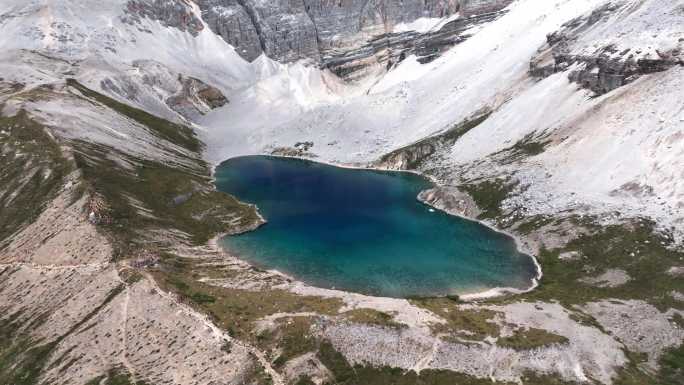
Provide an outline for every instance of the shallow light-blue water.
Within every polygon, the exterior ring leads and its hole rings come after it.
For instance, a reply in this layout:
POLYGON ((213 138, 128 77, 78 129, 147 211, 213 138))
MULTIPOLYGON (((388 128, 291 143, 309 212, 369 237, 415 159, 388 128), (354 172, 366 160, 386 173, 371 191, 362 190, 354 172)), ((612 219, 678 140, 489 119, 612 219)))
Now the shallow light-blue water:
POLYGON ((424 296, 471 293, 498 287, 528 288, 537 270, 531 258, 518 252, 513 240, 480 224, 433 210, 415 199, 420 191, 431 187, 431 183, 425 178, 409 173, 348 169, 302 160, 260 156, 231 158, 216 169, 217 188, 244 201, 256 204, 268 223, 255 231, 222 239, 224 247, 241 258, 263 268, 276 269, 315 286, 347 290, 367 294, 395 297, 424 296))

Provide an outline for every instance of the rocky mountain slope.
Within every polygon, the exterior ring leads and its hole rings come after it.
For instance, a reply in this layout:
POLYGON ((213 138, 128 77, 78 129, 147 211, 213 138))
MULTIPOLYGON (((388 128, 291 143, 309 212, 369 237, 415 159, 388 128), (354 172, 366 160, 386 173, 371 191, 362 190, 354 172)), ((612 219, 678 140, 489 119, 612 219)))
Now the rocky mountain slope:
POLYGON ((8 0, 0 3, 0 300, 0 384, 385 384, 595 383, 610 384, 681 384, 684 334, 684 97, 684 3, 680 0, 443 0, 413 1, 302 0, 280 1, 229 0, 8 0), (246 154, 297 153, 297 142, 313 142, 303 155, 338 164, 416 170, 434 178, 440 185, 419 198, 450 213, 475 218, 517 236, 522 249, 538 257, 544 274, 538 288, 528 293, 494 292, 453 298, 389 299, 315 288, 276 273, 261 271, 219 250, 214 239, 221 234, 248 231, 264 223, 257 210, 213 189, 211 167, 229 157, 246 154))
POLYGON ((397 25, 414 22, 422 18, 437 19, 461 13, 468 16, 497 11, 506 6, 511 1, 501 0, 470 1, 436 0, 411 0, 398 2, 382 0, 348 0, 342 1, 312 0, 262 2, 249 0, 202 0, 197 2, 204 18, 211 29, 236 48, 245 59, 252 61, 263 53, 276 60, 288 62, 303 59, 319 60, 330 51, 357 47, 362 42, 373 36, 392 32, 397 25))

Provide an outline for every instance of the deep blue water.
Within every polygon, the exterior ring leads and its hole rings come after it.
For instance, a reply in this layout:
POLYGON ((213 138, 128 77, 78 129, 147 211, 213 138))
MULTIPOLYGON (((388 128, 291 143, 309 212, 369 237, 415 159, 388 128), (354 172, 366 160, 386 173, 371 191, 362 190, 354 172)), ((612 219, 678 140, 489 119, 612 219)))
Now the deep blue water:
POLYGON ((312 285, 392 297, 425 296, 471 293, 497 287, 527 288, 536 274, 536 268, 531 258, 518 252, 513 240, 480 224, 433 210, 415 199, 420 191, 431 187, 431 182, 420 176, 408 173, 348 169, 302 160, 260 156, 231 158, 216 169, 217 188, 244 201, 256 204, 268 223, 255 231, 222 239, 225 248, 255 265, 284 272, 312 285))

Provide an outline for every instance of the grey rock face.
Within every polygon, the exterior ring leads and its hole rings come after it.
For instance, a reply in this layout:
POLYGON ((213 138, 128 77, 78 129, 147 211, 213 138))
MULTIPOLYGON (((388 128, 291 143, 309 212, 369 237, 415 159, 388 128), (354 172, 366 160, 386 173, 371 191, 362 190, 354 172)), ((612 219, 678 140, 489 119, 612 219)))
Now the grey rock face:
POLYGON ((547 36, 547 42, 530 64, 530 74, 535 77, 546 77, 557 72, 564 71, 574 64, 579 68, 568 75, 570 80, 577 83, 599 95, 609 92, 633 81, 643 75, 666 70, 675 65, 684 65, 679 51, 667 52, 658 52, 660 58, 638 58, 639 51, 631 48, 619 49, 614 44, 598 47, 592 54, 573 54, 572 49, 573 42, 583 33, 598 23, 602 22, 610 15, 620 11, 623 5, 608 3, 586 16, 575 19, 563 25, 560 30, 547 36))
POLYGON ((166 104, 172 109, 187 119, 192 120, 196 119, 198 116, 203 115, 216 108, 221 107, 228 103, 227 98, 216 88, 205 83, 198 79, 179 75, 178 81, 181 85, 181 89, 174 95, 166 99, 166 104))
POLYGON ((466 31, 474 26, 491 21, 501 16, 505 12, 494 12, 467 18, 458 18, 446 24, 437 31, 422 34, 412 31, 400 33, 389 33, 376 36, 363 45, 357 48, 353 48, 329 50, 322 59, 322 66, 329 69, 341 77, 352 80, 362 76, 366 67, 370 63, 379 63, 389 68, 402 61, 410 55, 416 55, 420 63, 427 63, 433 61, 449 48, 466 40, 471 36, 466 31))
POLYGON ((210 29, 236 48, 238 53, 247 60, 252 61, 263 53, 276 60, 286 62, 309 59, 342 75, 355 72, 371 63, 381 63, 390 66, 409 54, 419 52, 421 56, 433 56, 443 49, 463 40, 463 32, 470 26, 480 21, 486 21, 487 16, 507 6, 512 0, 253 0, 129 0, 123 19, 133 24, 147 18, 196 35, 202 30, 204 25, 193 10, 190 1, 194 2, 200 8, 202 19, 210 29), (403 33, 394 33, 395 25, 402 23, 409 23, 421 18, 441 18, 460 12, 468 16, 448 24, 441 30, 424 36, 415 32, 403 33))
POLYGON ((460 191, 457 187, 449 186, 440 186, 427 190, 421 191, 418 196, 418 200, 426 204, 430 205, 451 215, 468 217, 469 218, 476 218, 482 213, 473 199, 468 193, 460 191))
POLYGON ((307 13, 303 0, 272 0, 268 1, 252 0, 242 0, 244 6, 254 22, 265 52, 268 56, 277 60, 288 62, 306 58, 318 59, 319 55, 317 30, 312 20, 307 13))
POLYGON ((461 7, 460 12, 465 17, 469 17, 474 15, 478 15, 498 11, 512 3, 513 0, 460 0, 461 7))
POLYGON ((122 19, 127 22, 134 24, 139 23, 141 18, 146 18, 158 21, 168 27, 174 27, 192 34, 195 36, 204 28, 203 22, 196 17, 186 2, 170 0, 129 0, 124 11, 125 15, 122 19))
POLYGON ((471 118, 467 119, 445 131, 439 134, 424 139, 384 155, 376 164, 377 167, 396 170, 414 170, 419 169, 424 162, 429 158, 437 154, 442 149, 451 147, 461 136, 482 123, 490 116, 491 112, 489 109, 484 109, 471 118))
POLYGON ((223 106, 229 102, 220 90, 198 79, 175 72, 158 62, 150 60, 139 60, 132 63, 134 67, 140 69, 138 73, 103 79, 100 85, 102 90, 126 100, 130 100, 146 106, 148 110, 154 112, 160 116, 165 116, 165 108, 157 109, 161 106, 166 106, 188 120, 193 121, 214 109, 223 106), (137 80, 130 77, 140 76, 137 80))
MULTIPOLYGON (((246 60, 253 60, 263 52, 273 59, 286 62, 307 59, 318 61, 324 57, 337 56, 341 51, 369 49, 366 45, 377 45, 379 40, 374 38, 392 33, 396 24, 412 22, 422 17, 432 18, 453 15, 463 8, 470 16, 500 10, 513 0, 405 0, 401 1, 387 0, 275 0, 271 1, 251 0, 194 0, 202 10, 202 16, 211 29, 235 47, 246 60)), ((396 40, 407 40, 410 36, 403 36, 396 40)))
POLYGON ((204 20, 211 29, 220 36, 228 43, 235 47, 240 55, 247 60, 251 61, 255 59, 263 53, 262 45, 256 28, 251 16, 248 14, 246 9, 236 0, 196 0, 202 10, 202 16, 204 20))
POLYGON ((376 35, 392 32, 394 26, 400 23, 411 22, 422 17, 443 17, 451 15, 457 12, 460 4, 455 0, 408 0, 404 1, 370 0, 345 0, 341 1, 321 0, 304 0, 307 11, 317 28, 321 49, 325 50, 345 47, 353 44, 359 40, 359 34, 376 35))
POLYGON ((195 0, 202 11, 203 18, 212 30, 237 49, 241 56, 247 60, 252 61, 263 53, 275 59, 283 61, 293 61, 304 58, 318 59, 319 51, 316 27, 307 13, 303 0, 280 0, 268 1, 240 0, 195 0))

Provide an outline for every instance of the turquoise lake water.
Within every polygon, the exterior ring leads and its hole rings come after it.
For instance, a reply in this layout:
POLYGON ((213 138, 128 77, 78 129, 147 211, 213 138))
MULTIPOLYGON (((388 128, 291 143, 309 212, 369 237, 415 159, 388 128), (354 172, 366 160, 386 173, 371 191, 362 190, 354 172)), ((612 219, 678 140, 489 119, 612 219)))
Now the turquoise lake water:
POLYGON ((392 297, 433 296, 478 292, 497 287, 528 288, 537 272, 532 258, 518 252, 512 239, 481 224, 445 214, 419 202, 416 198, 419 192, 432 186, 430 181, 416 174, 341 168, 303 160, 261 156, 231 158, 216 169, 217 189, 236 196, 243 201, 256 204, 268 223, 254 232, 223 238, 223 246, 235 255, 260 267, 278 270, 314 286, 392 297))

